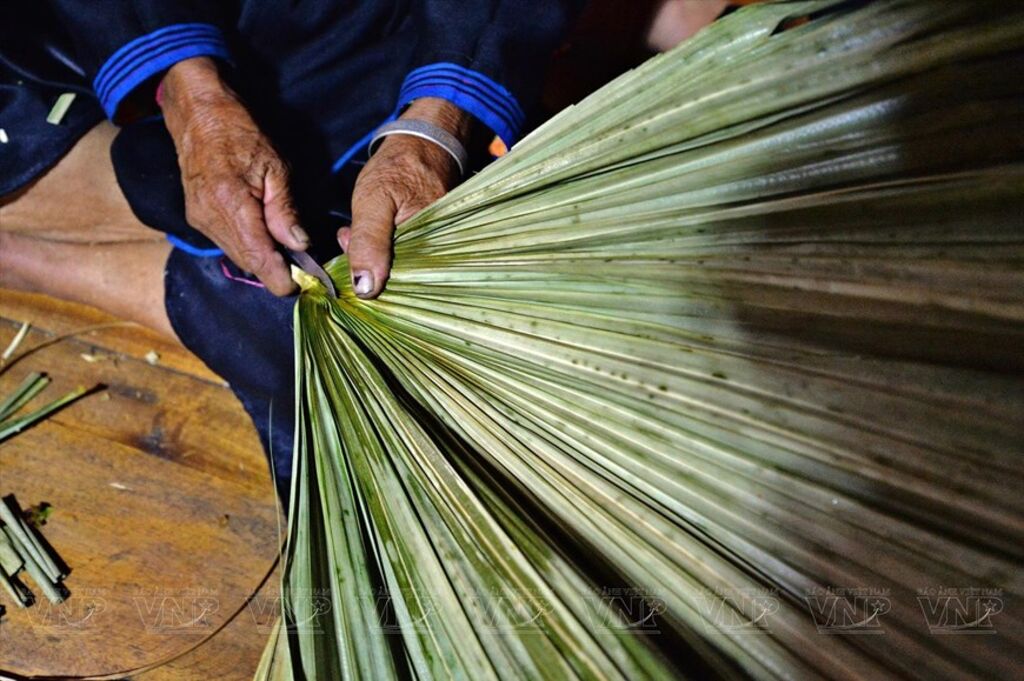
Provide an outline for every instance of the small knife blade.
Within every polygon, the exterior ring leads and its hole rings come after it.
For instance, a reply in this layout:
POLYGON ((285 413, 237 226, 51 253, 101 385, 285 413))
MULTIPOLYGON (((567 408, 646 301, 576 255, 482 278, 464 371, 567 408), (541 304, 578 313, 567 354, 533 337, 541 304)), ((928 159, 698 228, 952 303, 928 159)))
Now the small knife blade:
POLYGON ((291 249, 286 249, 289 255, 296 265, 322 282, 329 292, 332 297, 337 297, 337 293, 333 282, 323 267, 318 264, 309 254, 303 251, 295 251, 291 249))

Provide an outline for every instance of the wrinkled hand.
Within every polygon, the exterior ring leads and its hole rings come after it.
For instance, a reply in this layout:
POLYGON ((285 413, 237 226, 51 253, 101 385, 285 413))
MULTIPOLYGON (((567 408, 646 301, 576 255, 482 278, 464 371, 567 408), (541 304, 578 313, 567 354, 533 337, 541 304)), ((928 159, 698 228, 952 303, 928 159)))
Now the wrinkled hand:
MULTIPOLYGON (((392 251, 392 239, 395 227, 445 194, 459 180, 459 169, 453 158, 433 142, 405 135, 391 135, 382 140, 377 151, 358 176, 352 199, 353 224, 338 231, 338 241, 348 256, 354 291, 360 298, 374 298, 383 290, 390 270, 392 251)), ((425 120, 441 127, 465 142, 470 134, 471 117, 446 100, 425 98, 417 100, 407 109, 402 118, 425 120)))
POLYGON ((163 110, 166 124, 176 145, 184 190, 187 221, 217 244, 236 265, 253 274, 275 295, 282 296, 295 290, 285 259, 276 248, 275 241, 295 250, 306 250, 310 238, 301 228, 291 199, 287 167, 257 126, 240 100, 222 81, 212 60, 200 57, 182 61, 171 68, 163 79, 163 110))

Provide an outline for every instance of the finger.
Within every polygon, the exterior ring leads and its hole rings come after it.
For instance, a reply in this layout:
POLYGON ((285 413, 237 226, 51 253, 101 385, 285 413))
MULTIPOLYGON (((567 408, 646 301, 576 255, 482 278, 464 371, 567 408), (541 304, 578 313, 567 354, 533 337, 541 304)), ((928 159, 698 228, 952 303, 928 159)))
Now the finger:
POLYGON ((236 265, 256 276, 273 295, 282 296, 286 295, 296 290, 296 285, 292 280, 283 255, 278 252, 263 220, 263 215, 259 203, 250 194, 246 193, 236 197, 234 207, 222 201, 222 215, 229 228, 229 234, 221 245, 227 254, 236 265))
POLYGON ((342 251, 347 253, 351 235, 351 227, 349 226, 340 227, 337 233, 337 239, 342 251))
POLYGON ((371 193, 360 192, 357 186, 357 194, 353 198, 353 218, 346 252, 348 256, 353 288, 357 296, 368 299, 376 297, 382 291, 390 269, 392 237, 395 221, 396 205, 388 192, 378 190, 371 193))
POLYGON ((264 176, 263 199, 263 206, 265 221, 267 228, 276 241, 294 250, 305 250, 309 245, 309 235, 300 227, 297 214, 292 200, 287 172, 283 165, 274 163, 264 176))

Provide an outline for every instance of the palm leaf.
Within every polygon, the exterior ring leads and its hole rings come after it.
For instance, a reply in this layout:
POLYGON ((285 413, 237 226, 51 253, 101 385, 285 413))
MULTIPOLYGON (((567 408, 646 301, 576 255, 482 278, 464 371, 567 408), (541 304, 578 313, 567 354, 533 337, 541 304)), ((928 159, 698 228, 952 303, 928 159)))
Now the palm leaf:
POLYGON ((9 395, 0 401, 0 442, 13 436, 88 393, 86 388, 80 387, 22 416, 16 416, 16 413, 26 405, 49 384, 50 378, 36 371, 27 376, 19 386, 9 395))
POLYGON ((772 678, 1011 676, 1024 650, 1020 615, 999 611, 997 636, 933 636, 921 598, 941 587, 989 589, 1009 603, 1023 591, 1024 509, 1020 501, 1024 390, 1019 379, 1024 315, 1024 239, 1021 235, 1022 148, 1024 9, 1012 3, 911 0, 872 3, 825 0, 751 6, 721 21, 673 52, 657 57, 549 121, 503 158, 398 228, 393 275, 382 298, 367 303, 351 294, 344 257, 328 264, 341 296, 333 301, 310 279, 296 309, 297 433, 285 580, 284 634, 291 666, 301 678, 648 678, 734 676, 772 678), (842 636, 818 605, 841 600, 881 636, 842 636), (779 28, 798 15, 811 20, 787 31, 779 28))

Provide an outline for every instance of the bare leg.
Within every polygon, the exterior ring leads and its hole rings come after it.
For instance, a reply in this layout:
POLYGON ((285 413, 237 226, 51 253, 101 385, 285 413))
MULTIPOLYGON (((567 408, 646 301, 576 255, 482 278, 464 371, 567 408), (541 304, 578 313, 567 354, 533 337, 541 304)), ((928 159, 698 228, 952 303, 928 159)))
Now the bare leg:
POLYGON ((164 307, 163 271, 171 247, 166 241, 110 243, 99 245, 68 243, 0 232, 0 287, 37 292, 93 306, 122 318, 137 322, 177 341, 164 307))
POLYGON ((117 130, 105 122, 88 133, 61 161, 26 190, 0 201, 0 286, 42 293, 90 305, 137 322, 175 339, 165 308, 163 274, 170 247, 162 234, 143 225, 133 214, 117 184, 110 158, 110 145, 117 130))

